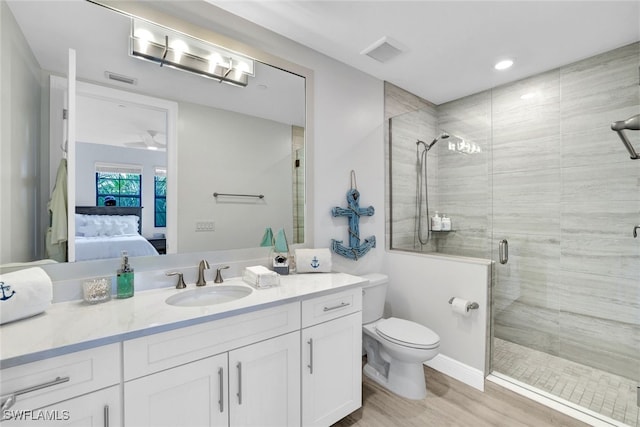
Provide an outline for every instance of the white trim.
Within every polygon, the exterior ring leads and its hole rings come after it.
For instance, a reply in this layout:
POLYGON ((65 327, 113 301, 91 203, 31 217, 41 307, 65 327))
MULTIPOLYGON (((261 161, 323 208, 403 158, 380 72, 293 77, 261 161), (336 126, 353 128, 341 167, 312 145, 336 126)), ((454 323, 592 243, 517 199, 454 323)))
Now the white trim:
POLYGON ((426 365, 453 378, 481 391, 484 391, 484 375, 482 371, 462 363, 443 354, 438 354, 436 357, 429 361, 425 362, 426 365))
POLYGON ((486 377, 490 381, 523 396, 571 417, 596 427, 609 427, 613 426, 624 427, 629 427, 625 424, 620 422, 551 394, 543 390, 535 389, 528 385, 519 381, 497 373, 493 373, 486 377))

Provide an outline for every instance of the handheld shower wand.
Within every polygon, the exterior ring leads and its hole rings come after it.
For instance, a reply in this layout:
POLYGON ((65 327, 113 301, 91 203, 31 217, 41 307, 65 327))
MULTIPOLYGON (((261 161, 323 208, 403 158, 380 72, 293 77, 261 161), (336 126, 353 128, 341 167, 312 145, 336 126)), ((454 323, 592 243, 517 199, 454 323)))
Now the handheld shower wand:
POLYGON ((421 144, 425 147, 426 151, 428 151, 441 139, 445 139, 449 138, 449 134, 445 132, 444 132, 432 140, 432 142, 427 145, 428 144, 423 141, 419 140, 416 142, 416 146, 421 144))
POLYGON ((611 125, 611 129, 615 131, 619 136, 630 155, 630 158, 634 160, 640 159, 640 154, 637 153, 623 131, 626 130, 640 130, 640 113, 626 120, 613 122, 611 125))

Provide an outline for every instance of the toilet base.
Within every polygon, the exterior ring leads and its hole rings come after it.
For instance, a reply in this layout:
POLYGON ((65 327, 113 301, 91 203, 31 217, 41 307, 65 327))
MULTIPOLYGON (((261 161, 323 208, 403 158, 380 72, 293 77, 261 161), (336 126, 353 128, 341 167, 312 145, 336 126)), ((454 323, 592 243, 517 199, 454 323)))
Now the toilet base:
POLYGON ((423 366, 421 363, 405 363, 398 361, 394 361, 389 367, 389 371, 386 377, 367 362, 363 370, 364 374, 369 378, 392 392, 402 397, 414 400, 420 400, 425 398, 427 394, 423 366))

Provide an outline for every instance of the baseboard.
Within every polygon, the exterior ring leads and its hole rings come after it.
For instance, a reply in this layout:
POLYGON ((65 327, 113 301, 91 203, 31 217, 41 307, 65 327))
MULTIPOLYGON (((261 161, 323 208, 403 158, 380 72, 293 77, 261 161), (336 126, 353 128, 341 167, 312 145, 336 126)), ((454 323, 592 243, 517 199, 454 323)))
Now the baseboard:
POLYGON ((436 357, 429 361, 425 362, 426 365, 453 378, 481 391, 484 391, 484 375, 482 371, 462 363, 456 360, 442 354, 438 354, 436 357))

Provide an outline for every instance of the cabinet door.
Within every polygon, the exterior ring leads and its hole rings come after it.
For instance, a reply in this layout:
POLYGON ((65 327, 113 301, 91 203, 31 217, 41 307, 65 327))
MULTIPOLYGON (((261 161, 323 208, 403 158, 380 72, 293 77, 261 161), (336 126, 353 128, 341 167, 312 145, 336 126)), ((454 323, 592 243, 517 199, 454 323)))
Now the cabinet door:
POLYGON ((125 425, 140 427, 144 426, 155 427, 166 426, 170 427, 181 426, 228 426, 227 354, 218 355, 183 365, 125 383, 124 389, 125 405, 124 403, 125 425))
POLYGON ((115 386, 57 403, 40 409, 32 410, 11 409, 4 411, 3 415, 5 419, 2 423, 2 427, 18 426, 22 427, 29 426, 42 426, 53 425, 63 427, 119 427, 121 423, 121 410, 119 386, 115 386))
POLYGON ((287 334, 229 352, 230 425, 235 426, 283 427, 300 425, 300 352, 299 331, 287 334))
POLYGON ((361 348, 362 332, 361 311, 353 314, 311 327, 302 330, 302 422, 303 426, 327 426, 332 424, 357 409, 361 406, 361 348))

